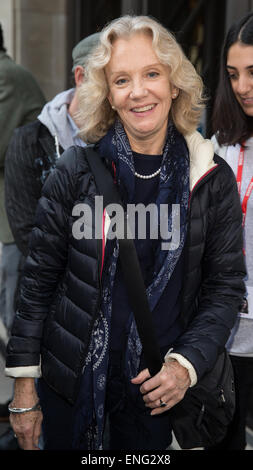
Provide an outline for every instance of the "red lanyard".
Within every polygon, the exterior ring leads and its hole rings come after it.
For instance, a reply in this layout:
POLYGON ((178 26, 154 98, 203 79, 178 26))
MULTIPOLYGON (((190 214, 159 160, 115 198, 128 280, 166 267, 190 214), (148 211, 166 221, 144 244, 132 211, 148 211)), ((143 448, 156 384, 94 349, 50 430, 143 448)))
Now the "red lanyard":
MULTIPOLYGON (((241 191, 242 177, 244 162, 244 149, 245 148, 241 147, 239 155, 238 163, 237 176, 237 184, 239 195, 241 195, 241 191)), ((242 224, 244 228, 245 223, 247 208, 248 201, 250 197, 251 193, 253 189, 253 177, 252 177, 247 189, 244 197, 242 203, 242 207, 243 219, 242 224)))

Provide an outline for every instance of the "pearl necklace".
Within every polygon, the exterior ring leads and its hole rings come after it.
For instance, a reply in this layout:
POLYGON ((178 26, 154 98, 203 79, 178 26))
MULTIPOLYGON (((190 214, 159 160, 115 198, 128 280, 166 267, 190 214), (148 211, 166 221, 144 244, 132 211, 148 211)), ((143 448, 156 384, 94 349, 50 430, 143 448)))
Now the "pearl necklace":
POLYGON ((161 171, 161 166, 157 171, 149 175, 142 175, 136 172, 135 171, 135 176, 142 179, 149 179, 153 178, 158 175, 161 171))

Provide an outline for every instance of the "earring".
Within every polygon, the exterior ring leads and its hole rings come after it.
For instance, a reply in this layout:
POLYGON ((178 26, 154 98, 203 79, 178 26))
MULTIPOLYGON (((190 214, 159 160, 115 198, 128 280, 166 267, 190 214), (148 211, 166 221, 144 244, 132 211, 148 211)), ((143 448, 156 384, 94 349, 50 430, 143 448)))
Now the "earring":
POLYGON ((172 95, 173 100, 174 99, 178 96, 178 92, 174 92, 172 95))
POLYGON ((111 106, 113 110, 117 109, 114 107, 116 106, 111 105, 113 106, 111 106))

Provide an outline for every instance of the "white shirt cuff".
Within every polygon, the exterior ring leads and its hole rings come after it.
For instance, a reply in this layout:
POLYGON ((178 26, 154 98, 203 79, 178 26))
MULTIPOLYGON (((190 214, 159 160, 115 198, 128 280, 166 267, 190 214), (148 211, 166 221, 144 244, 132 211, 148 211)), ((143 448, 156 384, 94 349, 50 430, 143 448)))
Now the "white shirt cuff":
POLYGON ((197 375, 195 370, 193 366, 185 357, 178 353, 168 352, 165 356, 164 358, 165 362, 169 362, 172 359, 174 359, 178 361, 181 365, 187 369, 189 374, 190 380, 191 382, 190 387, 193 387, 197 382, 197 375))
POLYGON ((41 377, 41 366, 39 365, 37 366, 29 366, 15 367, 5 368, 5 375, 10 377, 17 378, 37 378, 41 377))

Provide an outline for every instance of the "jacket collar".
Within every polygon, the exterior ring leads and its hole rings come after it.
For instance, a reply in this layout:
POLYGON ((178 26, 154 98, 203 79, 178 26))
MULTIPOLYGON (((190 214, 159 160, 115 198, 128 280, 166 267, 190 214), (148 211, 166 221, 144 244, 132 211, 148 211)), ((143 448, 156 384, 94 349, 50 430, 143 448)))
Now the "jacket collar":
POLYGON ((214 150, 212 142, 208 139, 204 139, 199 132, 195 131, 195 132, 184 136, 188 147, 190 159, 190 191, 194 187, 198 180, 207 172, 211 169, 216 166, 216 164, 213 159, 214 155, 214 150))

